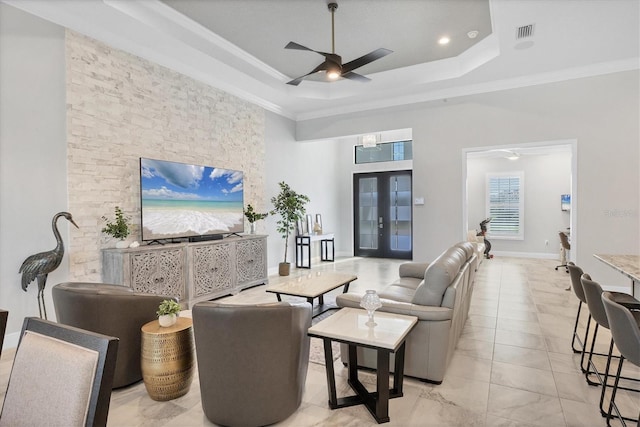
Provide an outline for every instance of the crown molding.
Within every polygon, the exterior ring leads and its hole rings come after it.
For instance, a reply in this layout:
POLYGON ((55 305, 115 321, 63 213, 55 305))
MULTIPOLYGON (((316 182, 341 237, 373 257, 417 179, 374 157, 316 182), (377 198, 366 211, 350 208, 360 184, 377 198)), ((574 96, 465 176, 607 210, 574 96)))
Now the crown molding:
POLYGON ((426 102, 500 91, 527 87, 595 76, 635 70, 640 69, 640 56, 623 60, 599 63, 581 67, 576 67, 550 72, 522 76, 515 78, 498 80, 424 92, 397 98, 370 101, 348 106, 334 107, 296 115, 294 120, 299 121, 310 120, 374 110, 397 107, 426 102))

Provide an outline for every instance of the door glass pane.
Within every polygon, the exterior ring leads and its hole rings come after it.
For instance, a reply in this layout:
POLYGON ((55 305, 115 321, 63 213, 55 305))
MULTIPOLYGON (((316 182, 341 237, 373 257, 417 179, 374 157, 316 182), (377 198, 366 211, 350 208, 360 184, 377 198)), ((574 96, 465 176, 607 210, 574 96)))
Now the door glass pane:
POLYGON ((393 251, 410 251, 412 247, 411 234, 411 223, 412 219, 411 202, 411 177, 408 175, 392 175, 389 179, 389 212, 390 222, 389 231, 390 249, 393 251))
POLYGON ((359 249, 378 249, 378 199, 377 178, 363 178, 359 179, 359 214, 359 249))

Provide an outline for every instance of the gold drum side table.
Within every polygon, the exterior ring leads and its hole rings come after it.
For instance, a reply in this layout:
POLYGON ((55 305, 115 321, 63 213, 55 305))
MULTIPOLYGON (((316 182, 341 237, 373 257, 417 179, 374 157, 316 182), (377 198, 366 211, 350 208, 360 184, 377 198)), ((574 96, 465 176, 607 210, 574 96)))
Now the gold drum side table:
POLYGON ((149 395, 154 401, 165 401, 177 398, 184 395, 189 391, 194 375, 194 344, 192 326, 192 319, 188 318, 178 317, 176 324, 169 327, 160 327, 158 320, 147 323, 142 327, 141 356, 141 367, 144 384, 149 395))

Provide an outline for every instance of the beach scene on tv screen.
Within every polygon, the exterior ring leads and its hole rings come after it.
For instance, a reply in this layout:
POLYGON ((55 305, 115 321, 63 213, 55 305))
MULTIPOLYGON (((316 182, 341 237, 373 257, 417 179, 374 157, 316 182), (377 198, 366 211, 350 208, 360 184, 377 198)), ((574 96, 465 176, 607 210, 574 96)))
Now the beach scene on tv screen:
POLYGON ((140 162, 141 201, 142 219, 142 240, 167 239, 183 237, 243 232, 243 173, 240 171, 204 166, 148 159, 142 158, 140 162))

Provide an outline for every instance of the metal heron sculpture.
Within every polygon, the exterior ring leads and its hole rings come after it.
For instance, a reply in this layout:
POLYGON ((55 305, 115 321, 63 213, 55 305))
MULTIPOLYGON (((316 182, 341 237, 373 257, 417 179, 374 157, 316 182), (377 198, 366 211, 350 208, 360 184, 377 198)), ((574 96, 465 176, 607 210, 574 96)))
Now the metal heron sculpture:
POLYGON ((71 214, 67 212, 59 212, 52 218, 52 228, 57 244, 53 250, 39 253, 32 255, 25 259, 19 271, 22 275, 21 285, 23 290, 27 293, 27 288, 30 283, 36 279, 38 284, 38 294, 37 294, 40 317, 41 318, 47 319, 47 315, 44 298, 44 291, 48 274, 56 269, 61 263, 64 253, 64 247, 62 239, 57 227, 57 221, 60 217, 64 217, 77 228, 79 228, 73 219, 71 214))

